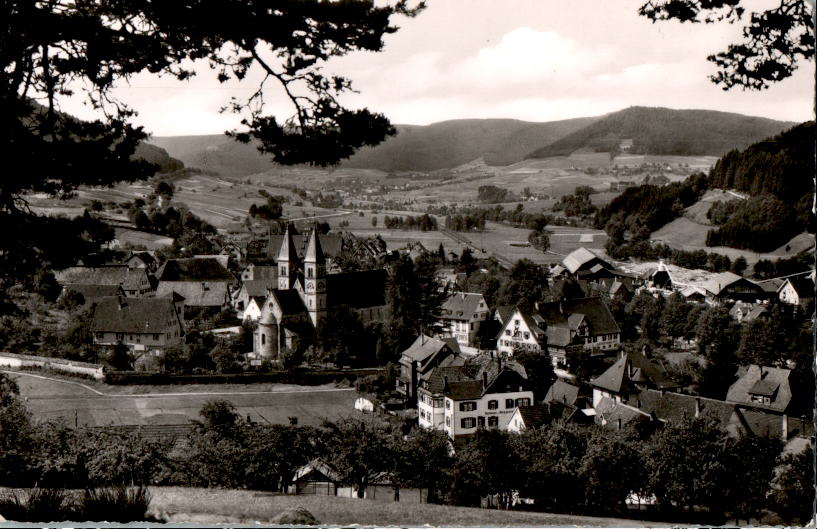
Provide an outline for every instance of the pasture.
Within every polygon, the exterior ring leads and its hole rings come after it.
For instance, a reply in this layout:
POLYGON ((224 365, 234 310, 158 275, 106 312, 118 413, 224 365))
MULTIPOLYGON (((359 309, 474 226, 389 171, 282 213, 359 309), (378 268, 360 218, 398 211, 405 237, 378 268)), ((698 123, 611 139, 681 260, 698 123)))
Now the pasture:
POLYGON ((313 387, 271 384, 255 385, 201 386, 197 388, 153 387, 150 393, 128 394, 121 389, 101 384, 86 385, 66 380, 45 378, 28 373, 10 372, 20 387, 20 393, 33 415, 40 419, 64 419, 69 425, 90 426, 123 425, 165 425, 186 424, 192 419, 197 419, 199 411, 206 402, 219 399, 231 402, 241 416, 263 424, 289 424, 289 417, 297 417, 300 425, 319 426, 324 419, 334 420, 354 414, 353 404, 357 396, 353 389, 327 386, 313 387))

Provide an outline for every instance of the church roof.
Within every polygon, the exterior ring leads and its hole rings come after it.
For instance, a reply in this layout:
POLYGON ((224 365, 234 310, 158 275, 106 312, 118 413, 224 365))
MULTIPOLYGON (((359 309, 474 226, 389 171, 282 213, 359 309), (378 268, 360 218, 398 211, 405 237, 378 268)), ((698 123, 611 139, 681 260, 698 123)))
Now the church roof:
POLYGON ((305 256, 305 261, 318 263, 325 262, 325 256, 321 247, 320 238, 316 229, 313 229, 310 236, 305 256))
POLYGON ((292 225, 287 224, 285 232, 282 238, 282 240, 278 254, 277 261, 286 261, 292 263, 298 261, 298 257, 292 234, 292 225))

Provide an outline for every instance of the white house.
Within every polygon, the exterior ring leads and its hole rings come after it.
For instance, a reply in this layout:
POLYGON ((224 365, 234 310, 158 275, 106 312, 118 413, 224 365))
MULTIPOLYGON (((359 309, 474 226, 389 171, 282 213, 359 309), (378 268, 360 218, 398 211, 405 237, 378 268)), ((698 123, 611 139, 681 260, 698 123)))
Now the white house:
POLYGON ((440 318, 445 328, 444 334, 455 338, 461 346, 475 347, 479 345, 478 335, 479 329, 483 322, 489 319, 490 310, 482 294, 476 293, 456 292, 442 304, 442 313, 440 318))
POLYGON ((511 415, 518 406, 530 406, 533 402, 533 393, 528 388, 527 378, 519 371, 525 371, 516 363, 501 364, 501 359, 486 358, 461 366, 435 368, 427 382, 418 389, 418 420, 421 427, 444 430, 452 439, 474 434, 478 428, 507 430, 511 415))
POLYGON ((793 305, 804 305, 810 300, 815 300, 815 283, 806 276, 798 276, 796 277, 787 278, 779 288, 777 292, 781 302, 793 305))

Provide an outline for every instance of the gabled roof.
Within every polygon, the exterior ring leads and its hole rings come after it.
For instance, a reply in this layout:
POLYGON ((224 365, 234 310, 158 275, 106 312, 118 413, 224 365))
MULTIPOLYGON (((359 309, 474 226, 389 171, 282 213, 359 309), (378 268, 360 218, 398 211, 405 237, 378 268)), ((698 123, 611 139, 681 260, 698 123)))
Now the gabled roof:
POLYGON ((579 397, 580 391, 579 387, 568 383, 561 379, 557 379, 550 387, 544 399, 544 402, 558 402, 571 405, 575 405, 579 397))
POLYGON ((569 254, 562 260, 561 265, 572 274, 588 263, 594 260, 598 260, 605 268, 610 269, 614 268, 611 264, 591 251, 584 247, 580 247, 569 254))
POLYGON ((145 270, 141 268, 132 269, 125 265, 108 265, 97 267, 70 267, 55 273, 55 277, 58 283, 64 285, 122 285, 127 290, 139 287, 147 277, 145 270))
POLYGON ((526 428, 531 429, 536 429, 550 422, 552 410, 549 406, 537 405, 531 406, 523 406, 516 408, 524 423, 526 428))
POLYGON ((242 283, 242 288, 246 291, 248 296, 253 297, 266 297, 268 288, 269 289, 275 288, 276 282, 269 280, 261 280, 258 279, 254 280, 247 280, 242 283))
POLYGON ((632 390, 634 384, 657 387, 671 387, 675 385, 669 378, 666 370, 661 362, 653 359, 647 359, 643 354, 639 353, 627 353, 617 360, 614 364, 598 377, 591 380, 591 385, 614 393, 619 393, 632 390))
POLYGON ((443 318, 461 319, 470 320, 476 312, 487 310, 487 305, 482 294, 478 293, 473 293, 459 292, 453 294, 443 303, 442 308, 443 318), (479 307, 482 303, 482 308, 479 307))
POLYGON ((789 278, 779 287, 778 291, 782 290, 787 284, 793 288, 799 297, 807 299, 811 298, 815 298, 815 284, 808 276, 803 275, 789 278))
POLYGON ((575 331, 581 319, 574 315, 581 315, 588 324, 591 335, 621 333, 620 329, 614 318, 604 302, 598 297, 586 297, 569 300, 544 304, 540 307, 539 314, 548 325, 565 325, 575 331))
POLYGON ((746 372, 729 388, 726 399, 728 401, 752 407, 783 412, 787 411, 792 400, 792 389, 790 385, 790 376, 792 372, 788 369, 753 365, 749 366, 746 372), (752 394, 759 396, 771 398, 771 404, 766 404, 752 401, 752 394))
POLYGON ((82 295, 86 304, 100 298, 112 296, 124 296, 124 292, 121 285, 101 285, 91 284, 87 285, 81 284, 73 284, 71 285, 67 285, 63 288, 62 295, 65 295, 69 292, 75 292, 82 295))
POLYGON ((636 421, 649 421, 654 419, 651 415, 639 409, 603 396, 595 406, 596 420, 597 424, 603 424, 609 427, 616 427, 620 424, 622 427, 636 421))
POLYGON ((296 470, 293 478, 293 482, 301 481, 306 477, 319 477, 309 475, 316 471, 320 476, 326 477, 329 481, 338 482, 340 481, 340 476, 332 467, 320 458, 316 458, 305 465, 296 470))
POLYGON ((137 333, 164 333, 168 327, 179 324, 178 316, 171 299, 167 297, 141 298, 106 297, 99 300, 94 310, 91 327, 94 332, 137 333))
POLYGON ((226 304, 229 300, 229 287, 226 282, 218 281, 213 282, 177 281, 163 282, 158 285, 156 297, 166 297, 171 296, 175 293, 182 296, 186 306, 210 307, 218 307, 226 304))
MULTIPOLYGON (((483 384, 483 373, 487 373, 488 387, 489 391, 493 384, 499 379, 501 375, 506 376, 512 374, 522 380, 526 380, 527 376, 523 367, 513 360, 500 362, 486 354, 482 354, 467 360, 464 365, 458 366, 438 367, 433 369, 427 380, 426 389, 433 394, 444 394, 446 377, 450 388, 451 383, 472 381, 478 383, 481 389, 483 384)), ((463 386, 456 391, 472 391, 471 386, 463 386)))
POLYGON ((198 282, 203 281, 220 282, 229 282, 234 280, 233 276, 221 263, 218 259, 212 258, 184 258, 182 259, 169 259, 160 267, 156 273, 157 279, 161 282, 169 281, 178 282, 186 282, 191 281, 198 282))
POLYGON ((270 291, 270 296, 274 297, 275 301, 280 308, 283 316, 291 316, 306 313, 307 309, 302 299, 297 291, 293 289, 274 289, 270 291))
POLYGON ((513 314, 516 309, 516 307, 512 305, 503 305, 496 308, 496 314, 498 318, 502 324, 506 324, 513 314))
POLYGON ((422 365, 429 361, 435 355, 447 347, 453 352, 458 353, 460 352, 459 344, 453 339, 442 339, 421 335, 414 341, 410 347, 403 351, 401 356, 411 361, 417 361, 422 365))
POLYGON ((278 267, 271 265, 256 265, 252 264, 252 272, 253 280, 277 280, 278 275, 277 272, 278 267))
POLYGON ((702 287, 715 296, 720 295, 722 291, 731 285, 739 281, 744 281, 752 284, 756 284, 738 275, 731 272, 722 272, 711 276, 708 280, 703 283, 702 287))

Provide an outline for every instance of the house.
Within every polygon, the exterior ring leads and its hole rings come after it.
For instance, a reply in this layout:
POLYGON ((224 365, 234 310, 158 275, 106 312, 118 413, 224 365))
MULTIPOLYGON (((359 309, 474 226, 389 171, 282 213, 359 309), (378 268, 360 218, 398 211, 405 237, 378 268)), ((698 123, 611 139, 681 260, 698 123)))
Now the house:
POLYGON ((75 284, 65 286, 61 292, 58 300, 60 300, 70 293, 73 292, 82 296, 83 300, 83 305, 87 305, 98 302, 101 298, 115 296, 125 297, 126 294, 120 285, 89 285, 75 284))
POLYGON ((501 330, 498 336, 497 350, 511 357, 517 351, 546 352, 550 355, 555 366, 566 366, 567 347, 577 345, 599 354, 616 351, 620 345, 621 330, 604 302, 599 297, 587 297, 542 304, 536 313, 528 315, 517 309, 501 330))
POLYGON ((457 273, 454 268, 440 268, 437 272, 437 279, 441 282, 441 287, 450 291, 455 292, 460 290, 464 284, 467 278, 466 274, 461 272, 457 273))
POLYGON ((337 496, 339 487, 341 482, 339 474, 329 465, 321 459, 318 458, 313 460, 296 470, 293 478, 288 490, 289 494, 304 495, 337 496))
POLYGON ((273 265, 263 265, 250 262, 241 272, 241 282, 260 280, 269 281, 277 285, 277 273, 278 267, 273 265))
POLYGON ((156 258, 149 252, 145 251, 138 252, 131 252, 130 255, 122 262, 130 268, 144 268, 149 274, 155 271, 158 265, 156 258))
POLYGON ((615 267, 608 261, 587 248, 581 247, 568 254, 561 262, 561 266, 565 272, 577 279, 582 279, 591 280, 603 277, 610 277, 615 267))
POLYGON ((55 273, 55 278, 62 287, 80 285, 121 286, 127 297, 139 297, 149 295, 152 291, 151 284, 145 268, 132 268, 127 265, 107 265, 91 267, 79 266, 70 267, 55 273))
POLYGON ((385 298, 387 271, 382 269, 343 273, 327 273, 327 258, 323 251, 323 235, 319 235, 317 230, 312 230, 302 261, 296 250, 292 226, 288 225, 277 257, 278 269, 278 287, 270 290, 261 310, 258 327, 254 334, 254 355, 275 361, 284 350, 293 348, 303 335, 314 335, 318 327, 330 311, 341 306, 346 306, 355 311, 364 323, 387 320, 390 312, 385 298))
POLYGON ((478 428, 494 428, 506 430, 515 407, 532 405, 533 393, 528 389, 527 378, 522 367, 514 362, 503 362, 502 358, 485 355, 481 355, 460 366, 438 367, 433 370, 427 381, 420 382, 418 393, 418 402, 432 402, 432 407, 418 406, 420 427, 441 429, 447 433, 451 439, 461 438, 474 434, 478 428))
POLYGON ((787 278, 779 288, 777 292, 777 295, 781 302, 793 305, 799 305, 805 308, 809 302, 815 301, 815 283, 805 275, 787 278))
MULTIPOLYGON (((411 406, 418 402, 417 389, 419 382, 426 379, 434 368, 442 366, 462 365, 464 360, 461 354, 459 345, 454 338, 436 338, 420 335, 409 348, 402 352, 399 362, 400 372, 396 382, 396 391, 401 394, 411 406)), ((423 404, 431 405, 432 403, 423 402, 423 404)))
POLYGON ((156 276, 158 281, 157 296, 164 297, 168 296, 175 292, 185 298, 185 306, 215 312, 229 306, 231 285, 236 280, 222 263, 223 259, 199 257, 201 258, 169 259, 158 269, 156 276))
POLYGON ((458 292, 450 296, 442 305, 442 311, 440 319, 444 327, 443 335, 454 337, 461 346, 470 347, 479 347, 479 341, 478 335, 480 327, 489 317, 490 311, 482 293, 472 293, 458 292))
POLYGON ((592 400, 594 409, 603 398, 627 402, 631 395, 639 393, 642 389, 651 388, 665 389, 676 388, 677 384, 669 378, 668 373, 662 362, 656 359, 648 358, 641 351, 632 353, 623 353, 618 360, 598 377, 591 379, 590 384, 593 389, 593 395, 592 400))
POLYGON ((666 264, 659 260, 658 268, 651 274, 649 283, 654 288, 678 290, 689 301, 704 301, 711 304, 716 304, 732 301, 755 302, 766 300, 770 297, 766 289, 758 283, 749 280, 731 272, 726 272, 715 274, 702 270, 695 270, 666 264))
POLYGON ((585 408, 590 407, 590 394, 585 392, 584 387, 571 384, 558 377, 551 386, 545 396, 543 402, 548 403, 558 402, 563 404, 580 408, 585 408))
POLYGON ((626 427, 636 427, 640 424, 649 423, 653 424, 662 422, 657 417, 638 408, 612 398, 606 397, 602 397, 594 406, 594 420, 596 424, 617 430, 621 430, 626 427))
POLYGON ((119 343, 126 344, 132 351, 144 351, 163 348, 181 343, 184 333, 183 300, 178 297, 129 298, 125 297, 106 297, 98 301, 92 314, 91 327, 95 344, 112 347, 119 343))
POLYGON ((794 395, 792 380, 792 371, 784 368, 761 366, 753 364, 748 367, 735 383, 730 386, 726 397, 727 401, 740 404, 754 408, 771 411, 782 414, 799 414, 803 411, 803 401, 794 395))
POLYGON ((525 430, 541 428, 555 421, 562 421, 580 424, 592 424, 594 420, 594 410, 590 408, 583 408, 555 401, 551 401, 540 405, 524 406, 516 408, 509 421, 508 431, 519 433, 525 430))
POLYGON ((740 302, 736 302, 729 312, 730 315, 738 322, 750 322, 760 317, 768 317, 768 311, 765 305, 740 302))
POLYGON ((244 313, 245 309, 249 307, 250 301, 254 298, 262 298, 261 306, 268 295, 268 291, 277 287, 277 281, 265 280, 247 280, 242 282, 241 287, 237 290, 233 296, 232 301, 233 308, 237 311, 240 318, 245 319, 244 313))
POLYGON ((766 299, 766 293, 764 289, 756 283, 731 272, 725 272, 713 275, 701 285, 707 293, 707 301, 715 303, 720 303, 726 301, 754 301, 766 299))
POLYGON ((242 321, 246 322, 250 321, 257 322, 261 315, 261 310, 266 300, 266 296, 252 296, 247 303, 241 315, 242 321))

